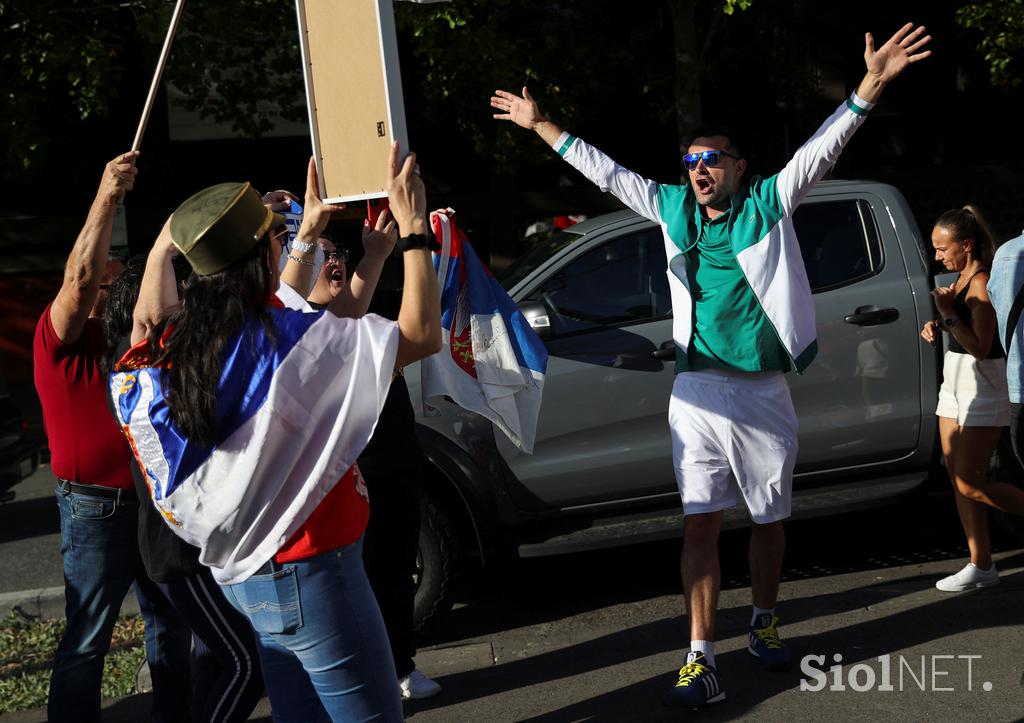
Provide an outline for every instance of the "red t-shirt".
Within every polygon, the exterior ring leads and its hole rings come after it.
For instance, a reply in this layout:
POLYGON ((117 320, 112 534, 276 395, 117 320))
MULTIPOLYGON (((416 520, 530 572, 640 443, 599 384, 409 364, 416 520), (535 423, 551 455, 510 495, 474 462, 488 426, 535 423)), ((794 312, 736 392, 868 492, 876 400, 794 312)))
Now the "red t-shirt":
POLYGON ((56 477, 79 483, 129 489, 133 487, 130 466, 133 462, 130 448, 110 412, 106 400, 106 376, 101 372, 99 363, 107 348, 101 323, 95 319, 88 319, 78 340, 70 344, 63 343, 58 336, 50 318, 51 304, 44 311, 37 325, 33 345, 34 380, 42 408, 44 425, 51 452, 51 467, 56 477))
POLYGON ((275 562, 284 563, 305 559, 356 542, 365 530, 369 519, 369 502, 366 487, 357 465, 354 464, 321 502, 306 521, 279 550, 273 558, 275 562))

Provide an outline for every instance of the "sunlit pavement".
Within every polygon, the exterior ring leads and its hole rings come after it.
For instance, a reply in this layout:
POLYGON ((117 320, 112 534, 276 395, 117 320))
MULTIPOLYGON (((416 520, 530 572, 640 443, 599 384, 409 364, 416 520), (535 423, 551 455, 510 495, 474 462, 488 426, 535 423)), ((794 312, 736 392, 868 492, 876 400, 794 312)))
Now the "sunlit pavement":
MULTIPOLYGON (((406 702, 407 718, 418 721, 477 721, 674 720, 699 714, 700 720, 876 720, 880 719, 1012 721, 1024 717, 1024 628, 1024 551, 1018 542, 1003 540, 995 556, 1003 578, 998 587, 966 594, 939 593, 933 581, 960 568, 967 556, 950 497, 935 496, 883 510, 792 523, 779 607, 780 633, 793 649, 799 665, 787 673, 764 673, 745 649, 750 606, 745 531, 725 534, 722 541, 723 587, 718 624, 718 663, 728 700, 697 714, 662 708, 661 697, 673 685, 688 638, 678 579, 678 541, 500 564, 472 580, 455 610, 432 632, 426 633, 416 662, 445 687, 435 700, 406 702)), ((147 695, 108 703, 105 721, 142 720, 148 716, 147 695)), ((43 720, 40 711, 0 717, 5 722, 43 720)), ((265 720, 270 711, 265 699, 251 720, 265 720)), ((9 556, 0 554, 0 566, 10 565, 9 556)), ((17 542, 4 535, 4 548, 17 542)))

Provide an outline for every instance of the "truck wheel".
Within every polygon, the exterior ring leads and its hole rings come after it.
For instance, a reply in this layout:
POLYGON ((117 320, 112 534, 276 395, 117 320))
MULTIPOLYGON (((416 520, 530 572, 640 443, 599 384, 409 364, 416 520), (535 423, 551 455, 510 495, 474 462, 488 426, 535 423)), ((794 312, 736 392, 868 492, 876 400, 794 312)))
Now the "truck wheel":
POLYGON ((416 588, 414 603, 413 625, 415 630, 423 630, 438 622, 451 608, 453 595, 456 588, 458 576, 459 546, 454 527, 441 503, 427 492, 420 492, 421 519, 415 576, 416 588))

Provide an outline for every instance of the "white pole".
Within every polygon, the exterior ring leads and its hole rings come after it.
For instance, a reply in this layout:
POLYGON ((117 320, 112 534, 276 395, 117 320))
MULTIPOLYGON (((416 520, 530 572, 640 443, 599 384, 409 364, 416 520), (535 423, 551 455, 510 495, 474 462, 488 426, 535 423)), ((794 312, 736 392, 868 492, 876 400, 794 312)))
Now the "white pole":
POLYGON ((149 91, 143 112, 135 137, 132 149, 134 151, 139 149, 142 136, 146 127, 155 97, 161 79, 184 4, 184 0, 177 0, 158 63, 149 91))

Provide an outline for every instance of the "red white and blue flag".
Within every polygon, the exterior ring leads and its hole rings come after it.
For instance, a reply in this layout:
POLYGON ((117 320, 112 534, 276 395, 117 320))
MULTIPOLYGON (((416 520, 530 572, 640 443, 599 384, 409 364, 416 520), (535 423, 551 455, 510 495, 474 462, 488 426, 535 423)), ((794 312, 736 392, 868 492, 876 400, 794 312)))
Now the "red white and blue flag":
POLYGON ((390 387, 398 343, 398 324, 373 315, 344 320, 324 311, 308 313, 277 307, 270 310, 274 339, 254 321, 227 344, 221 378, 205 382, 217 388, 216 444, 204 445, 184 435, 171 417, 161 368, 150 367, 141 347, 132 350, 120 361, 108 381, 117 420, 130 443, 146 479, 154 503, 178 536, 200 549, 200 561, 211 568, 219 584, 240 583, 279 551, 350 469, 370 439, 390 387))
POLYGON ((532 453, 541 402, 548 355, 545 346, 526 320, 515 303, 477 256, 462 230, 456 227, 454 211, 447 209, 430 215, 434 234, 441 243, 441 251, 433 255, 441 293, 442 350, 420 363, 424 405, 447 396, 460 406, 485 417, 506 434, 513 443, 528 453, 532 453))

